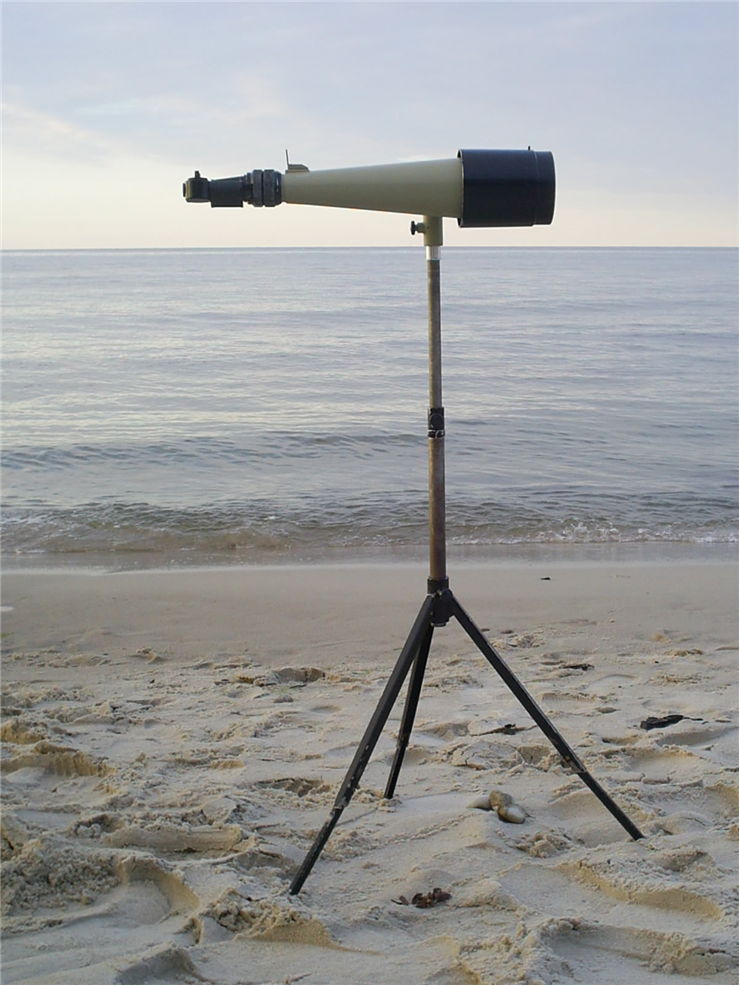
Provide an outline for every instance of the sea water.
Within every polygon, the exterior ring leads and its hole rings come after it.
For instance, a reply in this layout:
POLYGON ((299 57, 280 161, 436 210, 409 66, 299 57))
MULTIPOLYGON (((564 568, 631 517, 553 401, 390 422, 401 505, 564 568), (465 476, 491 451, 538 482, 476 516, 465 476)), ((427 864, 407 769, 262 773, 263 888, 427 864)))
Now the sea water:
MULTIPOLYGON (((427 527, 426 425, 427 389, 426 275, 423 249, 217 249, 5 252, 3 259, 3 543, 6 565, 89 563, 117 557, 120 564, 250 563, 423 553, 427 527)), ((444 248, 442 263, 443 368, 446 417, 448 532, 449 550, 499 553, 523 547, 645 543, 723 545, 737 540, 737 251, 726 249, 444 248)))

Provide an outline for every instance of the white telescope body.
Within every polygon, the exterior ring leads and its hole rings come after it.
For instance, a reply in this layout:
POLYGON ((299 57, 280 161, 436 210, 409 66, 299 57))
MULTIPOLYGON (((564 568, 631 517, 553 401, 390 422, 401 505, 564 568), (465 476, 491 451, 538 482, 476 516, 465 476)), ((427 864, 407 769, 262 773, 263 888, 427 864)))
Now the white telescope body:
POLYGON ((210 202, 212 207, 242 207, 245 202, 257 207, 286 203, 455 218, 462 227, 493 227, 528 226, 552 223, 555 199, 555 173, 552 153, 528 150, 460 150, 455 158, 425 161, 313 171, 299 165, 290 165, 284 174, 271 169, 253 171, 238 177, 212 180, 201 177, 199 172, 185 182, 182 192, 188 202, 210 202))
POLYGON ((282 178, 282 201, 289 203, 389 212, 456 217, 461 214, 463 187, 461 163, 459 159, 448 159, 317 171, 288 171, 282 178))

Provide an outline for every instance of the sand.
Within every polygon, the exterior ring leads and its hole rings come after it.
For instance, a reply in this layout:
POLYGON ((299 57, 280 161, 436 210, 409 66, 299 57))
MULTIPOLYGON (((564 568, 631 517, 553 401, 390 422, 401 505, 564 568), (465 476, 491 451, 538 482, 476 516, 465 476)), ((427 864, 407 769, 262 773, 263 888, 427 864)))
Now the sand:
POLYGON ((329 809, 424 594, 425 574, 418 566, 329 566, 115 573, 6 573, 3 600, 3 981, 7 983, 732 983, 737 981, 737 574, 735 563, 548 563, 464 565, 453 573, 456 595, 597 778, 646 835, 634 842, 560 758, 456 624, 436 632, 414 731, 394 800, 382 799, 401 711, 399 701, 360 785, 299 896, 287 895, 290 881, 329 809), (488 803, 493 790, 520 810, 508 822, 488 803), (672 715, 676 721, 647 730, 640 723, 672 715))

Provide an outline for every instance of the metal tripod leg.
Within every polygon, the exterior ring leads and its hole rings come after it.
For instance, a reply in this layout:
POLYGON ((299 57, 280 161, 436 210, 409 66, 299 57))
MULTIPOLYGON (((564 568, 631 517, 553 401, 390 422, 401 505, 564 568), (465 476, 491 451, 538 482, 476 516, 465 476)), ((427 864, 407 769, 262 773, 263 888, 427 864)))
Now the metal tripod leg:
POLYGON ((399 730, 396 751, 384 794, 385 799, 393 797, 397 781, 412 731, 433 634, 434 627, 430 622, 423 635, 410 677, 405 705, 399 730))
POLYGON ((350 802, 411 666, 418 655, 429 625, 434 604, 434 596, 429 594, 425 599, 364 734, 335 800, 331 815, 320 831, 291 884, 289 892, 294 895, 299 892, 344 810, 350 802))
POLYGON ((451 603, 452 613, 468 635, 549 740, 567 764, 596 796, 633 839, 644 838, 641 832, 593 777, 543 711, 478 628, 453 595, 451 603))

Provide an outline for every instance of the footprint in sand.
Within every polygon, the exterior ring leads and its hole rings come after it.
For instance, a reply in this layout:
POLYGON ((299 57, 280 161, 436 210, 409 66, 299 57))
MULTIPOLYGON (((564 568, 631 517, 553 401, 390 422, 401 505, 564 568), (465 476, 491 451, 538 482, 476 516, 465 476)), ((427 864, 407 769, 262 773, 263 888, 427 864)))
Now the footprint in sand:
POLYGON ((304 685, 325 678, 327 674, 319 668, 304 666, 289 666, 275 671, 267 668, 253 667, 239 672, 236 677, 237 681, 262 687, 268 687, 281 684, 288 684, 296 686, 304 685))
POLYGON ((7 720, 0 729, 0 740, 5 743, 24 745, 33 744, 46 739, 46 733, 42 725, 20 717, 7 720))
POLYGON ((691 752, 704 759, 733 768, 737 766, 737 746, 738 730, 736 726, 730 725, 699 723, 685 719, 678 724, 672 726, 660 735, 655 735, 655 745, 688 747, 691 752))
POLYGON ((718 975, 732 975, 731 969, 736 968, 736 958, 731 952, 685 934, 606 926, 581 920, 548 919, 528 934, 520 944, 522 952, 530 961, 525 960, 525 973, 528 981, 562 981, 625 984, 653 981, 684 983, 695 978, 702 982, 727 981, 731 979, 715 980, 718 975), (568 976, 567 980, 553 978, 554 974, 568 976))
POLYGON ((49 774, 65 777, 103 777, 115 772, 104 760, 91 757, 81 751, 53 744, 44 739, 33 744, 30 750, 14 755, 3 761, 2 768, 4 773, 9 774, 28 768, 37 769, 49 774))
POLYGON ((178 826, 158 820, 154 825, 122 825, 103 835, 102 840, 106 845, 116 847, 135 847, 148 849, 158 853, 187 853, 192 854, 221 853, 231 850, 241 842, 243 837, 241 828, 237 825, 205 826, 178 826))
POLYGON ((25 809, 51 813, 66 812, 83 801, 88 808, 103 805, 109 800, 112 790, 110 777, 116 772, 105 760, 92 757, 76 749, 57 745, 44 739, 36 742, 18 746, 1 764, 3 779, 3 794, 6 806, 21 804, 25 809))
MULTIPOLYGON (((730 919, 731 915, 719 901, 679 883, 675 871, 667 871, 644 858, 637 860, 633 858, 619 860, 592 858, 561 862, 557 868, 584 887, 593 889, 613 903, 628 903, 633 914, 642 907, 654 911, 654 920, 649 926, 658 928, 664 925, 667 931, 674 928, 693 929, 730 919)), ((620 907, 615 907, 616 913, 621 913, 620 907)))
MULTIPOLYGON (((579 784, 577 789, 571 790, 554 798, 550 805, 550 812, 559 827, 567 832, 569 837, 590 847, 615 843, 623 843, 626 836, 625 831, 592 793, 579 784)), ((614 789, 612 784, 610 793, 615 796, 621 807, 634 822, 641 828, 647 819, 646 813, 633 799, 627 798, 614 789)))
POLYGON ((307 804, 325 804, 327 795, 333 792, 334 788, 323 780, 297 777, 281 778, 257 782, 252 788, 268 794, 278 794, 278 800, 285 801, 285 795, 291 796, 289 799, 294 805, 298 799, 307 804))
POLYGON ((199 971, 198 967, 185 949, 174 946, 166 946, 153 948, 150 953, 131 964, 122 966, 116 976, 116 984, 165 983, 208 983, 212 981, 199 971))
POLYGON ((652 809, 658 830, 673 833, 706 831, 713 828, 728 829, 737 819, 738 789, 735 779, 724 781, 720 778, 704 778, 698 783, 685 784, 680 782, 646 786, 641 793, 641 802, 652 809))
POLYGON ((632 745, 626 753, 628 768, 646 784, 677 783, 684 784, 698 782, 706 775, 707 762, 693 750, 683 748, 677 745, 666 745, 662 744, 652 747, 637 745, 632 745))
POLYGON ((3 885, 4 925, 9 934, 3 956, 3 972, 8 981, 21 981, 29 948, 35 956, 34 975, 44 981, 64 982, 67 958, 72 970, 79 968, 80 951, 95 957, 95 963, 120 962, 125 940, 125 955, 162 952, 162 937, 171 938, 186 931, 202 903, 179 876, 149 859, 122 858, 114 851, 78 850, 61 840, 45 839, 32 841, 17 858, 5 866, 3 885))

